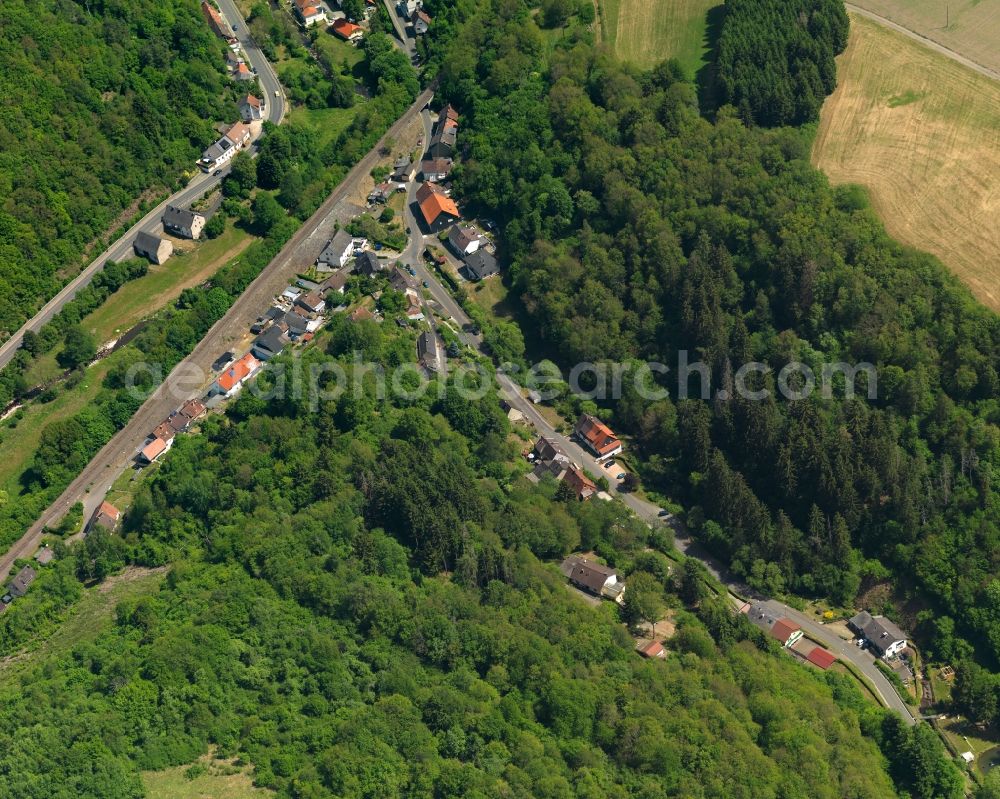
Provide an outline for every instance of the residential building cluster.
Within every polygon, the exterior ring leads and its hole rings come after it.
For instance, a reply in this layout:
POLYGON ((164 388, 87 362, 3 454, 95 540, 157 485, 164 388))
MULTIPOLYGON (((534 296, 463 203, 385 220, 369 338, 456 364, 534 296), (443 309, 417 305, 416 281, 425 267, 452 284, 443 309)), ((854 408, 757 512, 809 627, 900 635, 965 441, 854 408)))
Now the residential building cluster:
POLYGON ((250 126, 245 122, 241 121, 233 124, 224 135, 206 149, 201 157, 196 163, 205 173, 222 167, 230 161, 241 150, 250 143, 251 135, 250 126))
POLYGON ((156 461, 172 447, 175 436, 180 433, 187 432, 193 423, 206 413, 206 405, 200 400, 192 398, 171 414, 152 431, 140 451, 138 457, 140 463, 150 464, 156 461))

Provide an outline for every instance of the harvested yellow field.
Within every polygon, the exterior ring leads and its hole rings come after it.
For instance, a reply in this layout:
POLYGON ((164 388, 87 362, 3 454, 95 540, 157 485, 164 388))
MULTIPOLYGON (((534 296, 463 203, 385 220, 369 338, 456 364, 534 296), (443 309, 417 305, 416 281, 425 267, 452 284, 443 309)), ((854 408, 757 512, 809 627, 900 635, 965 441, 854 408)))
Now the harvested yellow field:
POLYGON ((836 183, 857 183, 869 189, 873 205, 891 234, 901 242, 935 254, 988 306, 1000 312, 1000 84, 966 68, 908 38, 853 14, 849 46, 838 60, 838 87, 824 105, 813 150, 813 162, 836 183))
POLYGON ((854 5, 880 15, 929 39, 945 46, 980 64, 996 71, 1000 71, 1000 0, 851 0, 854 5))

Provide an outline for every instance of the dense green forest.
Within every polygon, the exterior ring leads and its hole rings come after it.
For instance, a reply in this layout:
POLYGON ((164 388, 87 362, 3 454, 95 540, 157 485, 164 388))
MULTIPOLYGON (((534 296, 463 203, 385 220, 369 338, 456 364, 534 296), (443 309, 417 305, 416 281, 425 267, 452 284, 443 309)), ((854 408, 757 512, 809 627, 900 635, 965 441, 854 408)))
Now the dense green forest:
POLYGON ((0 331, 14 331, 57 289, 79 263, 87 245, 105 236, 123 211, 151 189, 172 186, 215 135, 213 123, 235 119, 235 90, 224 75, 223 43, 212 35, 202 17, 197 0, 10 0, 0 10, 0 72, 5 76, 4 101, 0 106, 0 316, 0 331))
MULTIPOLYGON (((143 796, 138 770, 192 762, 211 745, 253 764, 255 781, 285 797, 530 797, 534 799, 613 796, 873 799, 895 796, 891 779, 921 799, 955 796, 961 780, 927 726, 912 731, 862 698, 846 676, 810 671, 795 664, 723 601, 704 593, 694 568, 670 572, 670 560, 645 548, 665 544, 616 503, 562 501, 553 482, 528 485, 494 393, 470 404, 432 388, 420 399, 400 404, 378 398, 370 374, 336 399, 271 400, 243 395, 224 416, 207 419, 202 435, 183 438, 133 504, 120 537, 96 533, 42 574, 33 592, 0 619, 1 630, 30 622, 35 605, 78 597, 78 581, 104 577, 126 563, 173 564, 158 593, 118 605, 112 628, 55 656, 33 658, 0 678, 0 793, 6 796, 112 799, 143 796), (607 548, 638 582, 640 573, 676 611, 677 630, 667 661, 642 661, 611 603, 595 609, 567 591, 556 568, 538 561, 578 546, 607 548)), ((322 349, 307 350, 304 364, 318 368, 335 356, 349 367, 356 349, 388 367, 413 358, 414 332, 338 317, 322 349)))
POLYGON ((842 0, 726 0, 724 19, 716 53, 716 75, 721 102, 735 106, 745 121, 765 125, 800 124, 817 120, 823 100, 836 86, 836 67, 834 59, 847 46, 849 22, 842 0))
POLYGON ((522 7, 504 4, 497 18, 468 24, 438 61, 442 96, 461 109, 466 159, 455 171, 459 195, 502 223, 509 275, 535 355, 551 357, 567 368, 581 361, 651 359, 675 369, 664 381, 674 397, 649 403, 628 389, 619 401, 598 402, 609 423, 632 437, 632 451, 642 456, 646 484, 684 503, 690 527, 755 588, 771 594, 791 591, 851 604, 860 588, 890 577, 919 600, 916 630, 929 655, 958 662, 974 654, 995 670, 1000 655, 997 496, 1000 324, 935 259, 892 242, 858 190, 832 187, 808 162, 809 141, 804 130, 747 128, 734 109, 722 109, 713 123, 700 116, 694 88, 672 62, 644 73, 618 64, 585 42, 566 36, 550 54, 522 7), (775 393, 776 372, 793 360, 810 365, 819 376, 823 362, 872 363, 878 368, 877 398, 868 401, 863 375, 856 396, 786 401, 775 393), (772 368, 770 375, 751 374, 747 387, 770 389, 765 401, 677 399, 677 365, 680 351, 709 365, 713 386, 733 396, 734 372, 754 360, 772 368))

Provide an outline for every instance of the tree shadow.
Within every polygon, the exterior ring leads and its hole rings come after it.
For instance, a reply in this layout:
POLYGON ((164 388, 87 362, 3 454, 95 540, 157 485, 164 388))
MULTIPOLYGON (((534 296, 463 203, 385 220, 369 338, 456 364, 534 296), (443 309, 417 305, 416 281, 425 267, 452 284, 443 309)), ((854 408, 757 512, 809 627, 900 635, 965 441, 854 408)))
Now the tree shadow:
POLYGON ((717 76, 717 48, 726 12, 724 3, 709 9, 706 13, 706 28, 703 42, 707 50, 705 64, 696 72, 695 79, 699 108, 704 116, 712 118, 718 107, 717 76))

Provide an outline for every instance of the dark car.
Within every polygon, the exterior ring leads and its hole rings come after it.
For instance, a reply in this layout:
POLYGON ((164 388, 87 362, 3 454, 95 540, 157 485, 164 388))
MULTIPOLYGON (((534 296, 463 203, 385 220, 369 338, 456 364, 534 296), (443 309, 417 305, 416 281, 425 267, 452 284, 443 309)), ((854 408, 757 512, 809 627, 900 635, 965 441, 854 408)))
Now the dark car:
POLYGON ((665 509, 660 509, 658 513, 658 517, 665 517, 669 515, 669 511, 665 509))
POLYGON ((220 175, 222 171, 221 169, 218 169, 213 172, 213 176, 218 176, 220 175))
POLYGON ((429 282, 425 280, 421 282, 424 288, 429 288, 429 282))

